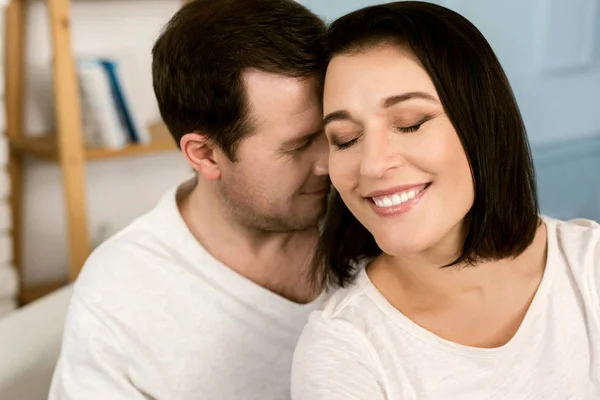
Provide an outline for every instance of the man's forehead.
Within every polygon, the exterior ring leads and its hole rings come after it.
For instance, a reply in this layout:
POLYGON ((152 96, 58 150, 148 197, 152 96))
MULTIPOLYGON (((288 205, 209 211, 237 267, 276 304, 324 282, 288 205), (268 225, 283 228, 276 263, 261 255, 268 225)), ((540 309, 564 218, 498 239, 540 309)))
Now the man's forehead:
POLYGON ((280 110, 285 110, 291 114, 296 112, 300 112, 305 108, 321 103, 321 95, 317 79, 313 77, 306 78, 292 77, 277 74, 273 74, 255 70, 250 70, 245 72, 244 77, 245 95, 248 105, 259 114, 271 111, 280 110))

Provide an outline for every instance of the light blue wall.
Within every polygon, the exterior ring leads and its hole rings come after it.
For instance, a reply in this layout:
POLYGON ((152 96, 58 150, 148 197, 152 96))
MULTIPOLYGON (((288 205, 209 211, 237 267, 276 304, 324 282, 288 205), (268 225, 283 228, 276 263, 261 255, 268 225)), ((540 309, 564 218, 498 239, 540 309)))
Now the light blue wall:
MULTIPOLYGON (((480 29, 493 47, 511 82, 527 127, 536 165, 542 213, 564 219, 584 217, 600 221, 600 0, 438 0, 433 2, 446 6, 464 15, 480 29)), ((352 10, 381 2, 370 0, 299 0, 329 22, 352 10)))

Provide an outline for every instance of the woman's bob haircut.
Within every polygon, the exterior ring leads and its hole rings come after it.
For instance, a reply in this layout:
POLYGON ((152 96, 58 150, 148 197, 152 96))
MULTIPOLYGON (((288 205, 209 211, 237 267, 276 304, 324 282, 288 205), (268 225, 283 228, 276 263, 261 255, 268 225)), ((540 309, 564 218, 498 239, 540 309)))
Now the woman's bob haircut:
MULTIPOLYGON (((384 44, 390 44, 408 48, 418 58, 434 84, 443 106, 460 139, 471 169, 475 193, 473 205, 466 218, 467 232, 460 257, 443 267, 459 265, 474 265, 483 260, 495 260, 518 256, 532 243, 539 221, 539 209, 534 168, 525 128, 517 103, 507 78, 489 43, 474 25, 456 12, 434 4, 414 1, 402 1, 363 8, 337 19, 329 27, 330 60, 335 56, 356 54, 384 44)), ((316 284, 332 287, 344 286, 354 279, 358 263, 382 253, 370 232, 351 214, 338 193, 333 192, 310 276, 316 284)))

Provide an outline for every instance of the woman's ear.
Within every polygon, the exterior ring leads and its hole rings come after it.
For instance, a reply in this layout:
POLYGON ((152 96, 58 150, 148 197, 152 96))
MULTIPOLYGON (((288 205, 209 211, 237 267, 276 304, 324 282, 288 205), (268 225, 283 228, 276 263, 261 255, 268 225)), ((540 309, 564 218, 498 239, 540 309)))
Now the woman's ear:
POLYGON ((201 176, 208 180, 216 180, 220 178, 221 174, 220 168, 217 160, 218 158, 217 153, 219 150, 215 144, 209 140, 206 135, 197 133, 188 133, 183 136, 180 141, 180 147, 188 162, 193 169, 201 176))

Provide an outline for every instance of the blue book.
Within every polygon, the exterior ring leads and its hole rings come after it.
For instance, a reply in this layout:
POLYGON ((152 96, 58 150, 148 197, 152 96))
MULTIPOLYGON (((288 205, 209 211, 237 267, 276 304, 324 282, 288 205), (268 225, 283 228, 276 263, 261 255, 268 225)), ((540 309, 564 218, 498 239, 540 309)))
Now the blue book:
POLYGON ((99 59, 99 61, 104 67, 110 82, 114 100, 120 112, 123 122, 126 127, 131 143, 147 143, 151 140, 147 129, 140 122, 131 104, 131 100, 124 85, 125 83, 122 78, 118 63, 116 61, 107 59, 99 59))

